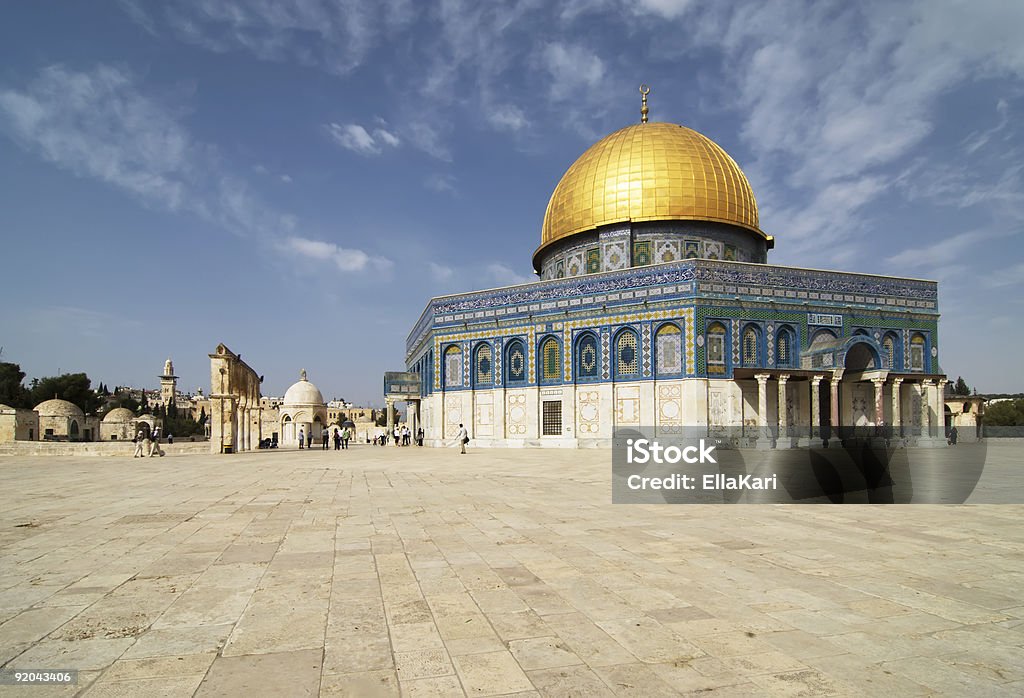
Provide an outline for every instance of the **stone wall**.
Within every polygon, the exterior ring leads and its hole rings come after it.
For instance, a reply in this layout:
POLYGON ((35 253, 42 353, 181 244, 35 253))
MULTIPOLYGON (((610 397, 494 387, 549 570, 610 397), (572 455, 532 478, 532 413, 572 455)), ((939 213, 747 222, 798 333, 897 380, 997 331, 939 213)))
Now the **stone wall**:
MULTIPOLYGON (((135 447, 134 442, 41 442, 19 441, 0 444, 0 456, 67 456, 132 457, 135 447)), ((209 453, 210 447, 207 441, 185 442, 177 441, 173 444, 161 443, 161 449, 168 455, 201 454, 209 453)))

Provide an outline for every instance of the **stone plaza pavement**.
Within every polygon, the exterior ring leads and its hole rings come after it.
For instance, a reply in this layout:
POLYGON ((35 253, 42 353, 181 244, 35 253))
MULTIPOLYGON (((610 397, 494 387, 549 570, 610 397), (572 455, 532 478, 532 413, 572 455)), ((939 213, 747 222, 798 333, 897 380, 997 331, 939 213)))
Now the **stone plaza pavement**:
MULTIPOLYGON (((79 669, 75 687, 0 687, 1 695, 174 696, 471 696, 853 695, 1024 695, 1024 506, 611 505, 610 452, 517 450, 472 451, 362 446, 346 452, 260 452, 230 456, 184 455, 138 461, 128 458, 0 458, 0 662, 17 669, 79 669)), ((990 447, 991 461, 1006 469, 1024 465, 1020 443, 990 447)))

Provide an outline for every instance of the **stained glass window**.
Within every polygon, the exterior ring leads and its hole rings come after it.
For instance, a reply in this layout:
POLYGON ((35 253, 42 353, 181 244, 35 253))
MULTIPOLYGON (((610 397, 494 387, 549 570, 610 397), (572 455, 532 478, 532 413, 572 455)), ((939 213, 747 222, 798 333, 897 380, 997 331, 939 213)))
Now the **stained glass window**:
POLYGON ((706 337, 707 359, 707 369, 709 374, 720 374, 725 373, 726 358, 725 349, 725 343, 726 329, 721 323, 713 323, 708 328, 706 337))
POLYGON ((598 356, 597 339, 593 334, 587 333, 579 340, 577 347, 577 360, 576 373, 577 377, 585 379, 598 377, 598 356))
POLYGON ((755 327, 749 326, 744 331, 743 335, 742 350, 742 358, 744 366, 756 366, 758 363, 758 333, 755 327))
POLYGON ((924 371, 925 340, 921 334, 915 334, 911 340, 911 349, 910 353, 911 359, 911 370, 924 371))
POLYGON ((895 341, 892 335, 886 335, 883 339, 882 345, 883 351, 883 363, 886 368, 892 370, 896 369, 895 345, 895 341))
POLYGON ((475 379, 478 386, 490 386, 493 382, 493 370, 492 351, 490 345, 484 344, 477 348, 475 365, 476 369, 475 379))
POLYGON ((657 375, 674 375, 682 372, 682 334, 680 328, 673 324, 667 324, 659 328, 656 335, 655 344, 657 375))
POLYGON ((616 341, 616 373, 619 375, 634 375, 638 373, 638 362, 637 339, 637 334, 629 329, 620 333, 616 341))
POLYGON ((557 382, 561 377, 561 351, 557 340, 549 336, 541 345, 541 379, 545 382, 557 382))
POLYGON ((788 367, 794 365, 795 358, 793 350, 794 339, 793 334, 788 328, 783 328, 778 331, 776 342, 776 365, 780 367, 788 367))
POLYGON ((459 387, 463 386, 463 355, 460 347, 453 345, 447 348, 444 355, 444 383, 445 387, 459 387))
POLYGON ((521 340, 514 340, 509 343, 507 351, 506 370, 506 382, 513 384, 522 382, 526 380, 526 359, 525 346, 521 340))

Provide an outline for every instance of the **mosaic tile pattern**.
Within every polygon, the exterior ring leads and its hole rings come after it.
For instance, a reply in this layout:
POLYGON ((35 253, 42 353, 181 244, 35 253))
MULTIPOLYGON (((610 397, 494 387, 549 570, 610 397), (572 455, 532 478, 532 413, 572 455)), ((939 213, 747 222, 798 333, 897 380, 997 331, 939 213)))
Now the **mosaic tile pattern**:
POLYGON ((682 370, 682 333, 679 327, 673 324, 667 324, 660 327, 656 335, 655 346, 655 355, 657 370, 657 376, 670 376, 680 374, 682 370))
POLYGON ((652 375, 651 348, 651 326, 650 322, 644 322, 641 326, 642 371, 644 377, 649 377, 652 375))
POLYGON ((476 386, 488 386, 492 384, 494 372, 493 354, 490 345, 486 344, 481 344, 476 351, 476 386))
POLYGON ((464 385, 463 378, 463 356, 461 348, 456 346, 450 346, 445 350, 444 357, 444 369, 445 387, 460 387, 464 385))

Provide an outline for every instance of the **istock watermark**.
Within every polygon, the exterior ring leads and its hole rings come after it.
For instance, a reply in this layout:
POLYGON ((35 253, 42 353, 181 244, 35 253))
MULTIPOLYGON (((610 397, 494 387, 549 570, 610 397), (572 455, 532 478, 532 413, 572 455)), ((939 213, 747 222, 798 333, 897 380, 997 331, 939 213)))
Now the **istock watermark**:
POLYGON ((669 429, 645 427, 616 430, 613 442, 613 499, 614 503, 1024 503, 1024 441, 1012 439, 949 443, 850 427, 831 432, 827 441, 789 429, 784 440, 766 429, 743 427, 712 428, 702 425, 669 429))

